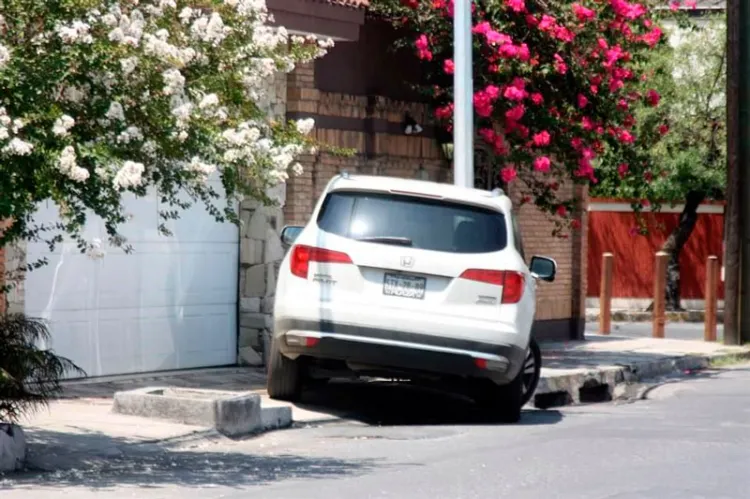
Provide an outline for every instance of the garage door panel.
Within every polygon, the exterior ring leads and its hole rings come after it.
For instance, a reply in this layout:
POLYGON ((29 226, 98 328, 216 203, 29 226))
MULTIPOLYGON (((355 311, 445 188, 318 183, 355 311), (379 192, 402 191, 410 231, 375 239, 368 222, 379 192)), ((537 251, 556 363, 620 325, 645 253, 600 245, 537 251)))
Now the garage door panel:
MULTIPOLYGON (((91 376, 167 370, 231 364, 236 361, 237 343, 237 302, 239 235, 238 227, 228 224, 218 224, 200 205, 182 213, 182 219, 170 223, 175 235, 167 238, 158 232, 158 211, 162 207, 154 194, 146 199, 127 200, 124 210, 134 216, 122 229, 135 249, 131 255, 105 245, 106 255, 97 261, 81 254, 73 242, 61 243, 52 254, 44 244, 28 244, 27 249, 28 262, 46 256, 50 264, 30 273, 24 285, 26 314, 46 318, 51 321, 52 347, 78 364, 91 376)), ((37 223, 57 223, 58 211, 52 203, 42 203, 35 219, 37 223)), ((86 238, 107 240, 102 222, 93 216, 85 228, 86 238)))

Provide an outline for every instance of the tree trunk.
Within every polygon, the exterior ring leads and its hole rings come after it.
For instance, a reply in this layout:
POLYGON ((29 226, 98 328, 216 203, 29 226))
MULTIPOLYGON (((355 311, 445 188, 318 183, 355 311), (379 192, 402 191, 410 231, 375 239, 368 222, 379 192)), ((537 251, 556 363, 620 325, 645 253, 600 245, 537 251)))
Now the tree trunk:
POLYGON ((666 309, 672 311, 683 310, 681 306, 679 258, 682 250, 692 233, 697 222, 697 209, 706 197, 704 192, 692 191, 687 194, 685 204, 677 225, 671 233, 661 249, 670 255, 667 267, 666 292, 666 309))

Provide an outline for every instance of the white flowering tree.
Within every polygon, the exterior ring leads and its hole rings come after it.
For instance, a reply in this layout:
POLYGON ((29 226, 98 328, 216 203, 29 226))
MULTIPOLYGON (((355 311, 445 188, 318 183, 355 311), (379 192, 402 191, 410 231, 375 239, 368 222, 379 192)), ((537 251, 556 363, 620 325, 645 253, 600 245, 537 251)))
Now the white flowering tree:
POLYGON ((294 157, 315 146, 308 136, 313 120, 292 123, 272 122, 264 112, 269 84, 277 72, 289 72, 298 64, 323 55, 332 42, 288 35, 284 28, 271 28, 265 0, 0 0, 0 221, 12 221, 0 235, 0 247, 20 239, 60 242, 62 230, 75 238, 83 252, 93 247, 80 236, 88 212, 103 218, 112 245, 129 248, 117 229, 126 219, 122 204, 125 193, 141 196, 156 191, 167 208, 161 215, 163 219, 174 218, 192 203, 203 203, 216 220, 236 220, 236 202, 245 196, 263 200, 268 188, 286 179, 290 170, 300 169, 294 157), (32 217, 40 200, 53 200, 60 208, 62 224, 54 228, 37 226, 32 217))

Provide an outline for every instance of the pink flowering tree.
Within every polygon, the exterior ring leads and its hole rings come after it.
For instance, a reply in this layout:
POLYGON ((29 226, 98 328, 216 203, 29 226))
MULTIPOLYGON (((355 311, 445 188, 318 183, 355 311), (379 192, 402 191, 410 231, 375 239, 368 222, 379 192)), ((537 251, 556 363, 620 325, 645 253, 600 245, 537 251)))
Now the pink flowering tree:
MULTIPOLYGON (((561 183, 597 185, 603 177, 616 179, 618 186, 634 199, 653 199, 650 177, 656 176, 649 152, 669 130, 665 113, 659 110, 660 92, 650 81, 655 75, 649 61, 652 54, 668 44, 649 4, 624 0, 581 0, 574 2, 551 0, 499 0, 494 2, 478 1, 473 3, 474 110, 477 139, 491 149, 502 181, 522 194, 522 202, 532 202, 553 215, 558 222, 557 234, 580 225, 571 215, 577 200, 562 194, 561 183), (640 115, 647 116, 643 122, 637 121, 640 115)), ((453 107, 452 81, 454 68, 452 38, 453 0, 376 0, 372 8, 405 34, 404 43, 411 46, 428 71, 422 88, 433 102, 436 120, 449 132, 452 126, 453 107)))

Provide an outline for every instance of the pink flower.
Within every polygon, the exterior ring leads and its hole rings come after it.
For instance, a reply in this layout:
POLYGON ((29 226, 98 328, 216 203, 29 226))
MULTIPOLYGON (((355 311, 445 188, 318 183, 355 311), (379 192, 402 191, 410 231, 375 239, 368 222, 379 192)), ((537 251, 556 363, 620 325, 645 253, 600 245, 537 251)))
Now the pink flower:
POLYGON ((603 50, 607 50, 609 47, 609 45, 605 38, 599 38, 597 41, 598 46, 603 50))
POLYGON ((627 144, 631 144, 635 142, 635 138, 628 130, 622 129, 617 132, 617 139, 621 142, 627 144))
POLYGON ((610 0, 610 3, 616 14, 627 19, 634 20, 645 15, 648 12, 644 5, 636 3, 631 4, 626 0, 610 0))
POLYGON ((616 92, 624 87, 624 83, 622 80, 616 79, 612 79, 609 83, 609 88, 611 92, 616 92))
POLYGON ((512 44, 505 44, 500 47, 498 51, 501 57, 508 59, 515 58, 519 56, 519 51, 518 47, 512 44))
POLYGON ((493 129, 487 128, 483 128, 478 131, 481 138, 487 143, 491 145, 496 141, 497 135, 493 129))
POLYGON ((583 94, 579 94, 577 97, 577 103, 578 107, 582 109, 586 107, 589 103, 589 99, 585 96, 583 94))
POLYGON ((474 94, 473 99, 473 103, 477 114, 482 117, 489 117, 493 111, 492 100, 485 91, 479 91, 474 94))
POLYGON ((529 61, 531 57, 530 55, 530 51, 527 44, 523 43, 517 46, 517 55, 518 59, 525 62, 525 61, 529 61))
POLYGON ((664 136, 665 135, 669 132, 670 128, 669 125, 665 124, 663 124, 658 127, 658 128, 660 135, 664 136))
POLYGON ((435 116, 438 120, 442 120, 449 119, 453 116, 454 109, 454 105, 455 104, 451 103, 447 105, 436 109, 435 112, 435 116))
POLYGON ((509 100, 520 101, 527 97, 527 93, 524 89, 516 87, 511 85, 506 88, 503 94, 504 98, 509 100))
POLYGON ((663 34, 662 30, 656 25, 649 33, 643 35, 641 38, 648 46, 652 48, 656 46, 659 42, 663 34))
POLYGON ((550 159, 546 156, 542 156, 534 159, 534 170, 541 172, 549 172, 551 167, 551 163, 550 159))
POLYGON ((536 105, 540 105, 544 103, 544 99, 541 93, 535 93, 531 94, 531 101, 536 105))
POLYGON ((509 166, 502 169, 500 173, 501 178, 504 183, 508 184, 513 181, 517 177, 517 173, 516 169, 511 166, 509 166))
POLYGON ((512 38, 507 35, 498 32, 494 30, 490 30, 484 33, 487 43, 491 45, 499 45, 508 44, 512 43, 512 38))
POLYGON ((646 99, 647 103, 652 107, 655 107, 659 105, 660 100, 661 96, 660 95, 657 91, 652 89, 647 92, 646 99))
POLYGON ((455 65, 453 60, 451 59, 447 59, 444 61, 443 68, 445 73, 448 74, 454 74, 455 69, 455 65))
POLYGON ((576 137, 576 138, 571 139, 571 146, 576 150, 578 150, 582 148, 583 144, 583 140, 580 138, 576 137))
POLYGON ((539 23, 538 28, 542 31, 551 31, 556 27, 557 23, 556 19, 554 17, 544 14, 540 22, 539 23))
POLYGON ((691 9, 696 9, 697 7, 697 0, 685 0, 685 6, 691 9))
POLYGON ((505 0, 505 5, 515 12, 517 13, 521 13, 526 11, 525 0, 505 0))
POLYGON ((620 177, 620 178, 624 178, 627 174, 629 171, 629 165, 625 163, 623 163, 618 166, 618 173, 620 177))
POLYGON ((564 42, 569 43, 573 41, 575 37, 574 33, 567 28, 563 26, 558 26, 554 28, 554 37, 564 42))
POLYGON ((508 154, 509 150, 508 146, 506 144, 504 139, 502 135, 497 135, 493 144, 495 153, 500 156, 504 156, 508 154))
POLYGON ((546 131, 542 131, 534 135, 532 139, 534 143, 537 147, 541 147, 546 146, 550 144, 551 138, 550 134, 546 131))
POLYGON ((495 100, 499 97, 500 93, 500 88, 494 85, 489 85, 485 88, 484 92, 488 95, 490 99, 495 100))
POLYGON ((678 11, 680 7, 681 2, 679 1, 671 1, 669 5, 671 11, 678 11))
POLYGON ((653 179, 653 173, 649 171, 645 171, 647 172, 644 172, 643 177, 646 182, 651 182, 653 179))
POLYGON ((628 101, 624 99, 621 99, 618 101, 617 108, 622 111, 627 111, 629 107, 628 101))
POLYGON ((596 85, 591 85, 590 88, 590 92, 594 95, 598 95, 599 89, 600 88, 596 85))
POLYGON ((593 20, 596 16, 595 11, 592 10, 583 6, 578 3, 574 3, 572 6, 573 11, 577 18, 581 21, 588 21, 593 20))
POLYGON ((433 55, 429 48, 429 43, 426 35, 421 35, 415 43, 417 50, 417 55, 420 59, 429 61, 432 60, 433 55))
POLYGON ((513 122, 516 122, 522 119, 524 115, 526 110, 524 104, 520 104, 506 111, 505 116, 507 119, 513 122))
POLYGON ((485 21, 484 21, 480 23, 479 23, 472 28, 472 32, 475 34, 486 34, 487 32, 492 30, 492 28, 489 22, 485 21))
POLYGON ((556 210, 557 215, 563 217, 567 216, 568 212, 567 208, 563 205, 559 205, 556 210))
POLYGON ((560 74, 566 74, 568 70, 568 67, 564 60, 560 55, 556 53, 554 56, 555 62, 555 67, 556 71, 560 74))

